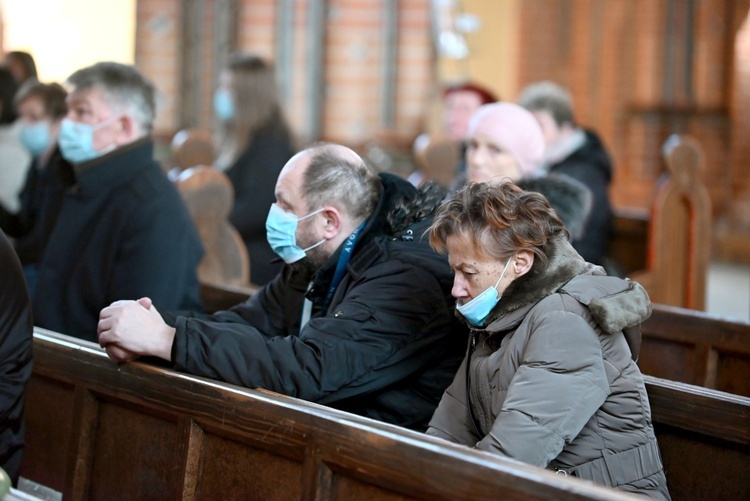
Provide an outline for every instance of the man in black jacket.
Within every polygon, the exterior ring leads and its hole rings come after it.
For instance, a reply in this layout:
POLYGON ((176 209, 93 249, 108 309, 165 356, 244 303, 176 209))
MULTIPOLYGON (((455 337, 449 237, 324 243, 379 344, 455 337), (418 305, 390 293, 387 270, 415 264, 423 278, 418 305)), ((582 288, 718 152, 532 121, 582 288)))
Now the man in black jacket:
POLYGON ((597 264, 604 265, 613 223, 613 214, 608 193, 612 175, 612 167, 610 157, 598 136, 592 131, 581 129, 574 122, 572 98, 565 89, 552 82, 539 82, 527 86, 522 92, 519 98, 519 104, 533 113, 539 122, 545 137, 545 158, 544 167, 548 173, 564 174, 582 182, 592 193, 592 206, 580 237, 573 239, 571 243, 586 261, 597 264))
POLYGON ((0 230, 0 275, 2 279, 0 290, 0 465, 12 479, 13 485, 17 484, 24 442, 23 414, 25 389, 32 372, 32 341, 33 327, 30 302, 24 277, 19 260, 4 233, 0 230))
POLYGON ((211 316, 198 314, 159 314, 148 299, 117 302, 100 312, 99 341, 115 361, 127 361, 141 355, 155 355, 173 363, 174 369, 250 387, 260 387, 423 431, 443 392, 456 372, 466 345, 466 330, 456 322, 451 296, 452 274, 446 259, 432 250, 423 235, 442 196, 418 190, 404 180, 389 174, 375 175, 353 151, 338 145, 321 145, 298 153, 283 167, 276 185, 276 200, 266 221, 269 244, 287 263, 278 276, 246 302, 211 316))
POLYGON ((102 62, 75 72, 67 81, 73 87, 67 99, 68 111, 60 126, 58 141, 62 157, 57 174, 64 184, 61 200, 55 214, 41 217, 55 219, 39 264, 37 287, 32 298, 36 325, 95 342, 98 316, 101 309, 118 298, 149 296, 167 308, 201 308, 196 270, 203 253, 200 237, 179 195, 153 157, 152 125, 155 117, 154 87, 135 67, 118 63, 102 62))

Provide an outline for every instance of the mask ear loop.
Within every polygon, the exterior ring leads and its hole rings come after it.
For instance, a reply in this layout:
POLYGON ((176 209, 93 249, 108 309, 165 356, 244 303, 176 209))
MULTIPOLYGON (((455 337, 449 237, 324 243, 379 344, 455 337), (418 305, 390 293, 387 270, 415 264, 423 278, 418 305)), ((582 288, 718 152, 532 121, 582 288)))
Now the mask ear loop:
MULTIPOLYGON (((511 256, 506 263, 500 276, 494 287, 497 293, 497 288, 501 281, 510 263, 514 256, 511 256)), ((499 296, 499 291, 498 294, 499 296)))

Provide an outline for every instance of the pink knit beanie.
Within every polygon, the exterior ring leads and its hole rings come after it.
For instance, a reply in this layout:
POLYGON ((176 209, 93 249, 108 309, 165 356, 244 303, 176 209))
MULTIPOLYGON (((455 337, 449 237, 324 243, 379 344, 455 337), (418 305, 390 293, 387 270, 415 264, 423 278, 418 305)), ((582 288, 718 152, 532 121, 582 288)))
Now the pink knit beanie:
POLYGON ((484 104, 472 115, 467 132, 467 140, 476 135, 482 134, 490 138, 499 146, 508 151, 517 161, 523 176, 527 176, 535 174, 543 159, 545 145, 544 138, 541 128, 536 119, 530 112, 518 105, 506 102, 484 104))

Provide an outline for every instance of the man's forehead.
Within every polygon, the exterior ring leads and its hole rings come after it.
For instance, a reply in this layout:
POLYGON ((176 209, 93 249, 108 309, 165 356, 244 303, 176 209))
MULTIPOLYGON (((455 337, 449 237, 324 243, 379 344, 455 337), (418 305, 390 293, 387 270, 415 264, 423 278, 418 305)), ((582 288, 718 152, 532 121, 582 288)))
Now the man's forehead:
POLYGON ((309 155, 305 152, 301 152, 292 157, 283 168, 279 175, 275 189, 276 196, 277 200, 291 207, 299 207, 304 206, 304 201, 302 195, 302 189, 304 174, 309 163, 309 155))

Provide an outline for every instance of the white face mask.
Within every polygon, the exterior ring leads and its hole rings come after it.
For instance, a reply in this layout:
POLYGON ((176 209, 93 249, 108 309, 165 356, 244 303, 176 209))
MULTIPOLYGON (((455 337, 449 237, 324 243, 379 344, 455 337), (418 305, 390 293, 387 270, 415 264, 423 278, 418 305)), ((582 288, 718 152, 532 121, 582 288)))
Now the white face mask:
POLYGON ((502 279, 513 257, 511 256, 508 260, 502 272, 495 285, 489 287, 479 295, 467 303, 457 306, 457 309, 467 321, 476 327, 483 327, 487 318, 491 312, 499 302, 501 297, 497 290, 497 287, 502 279))

